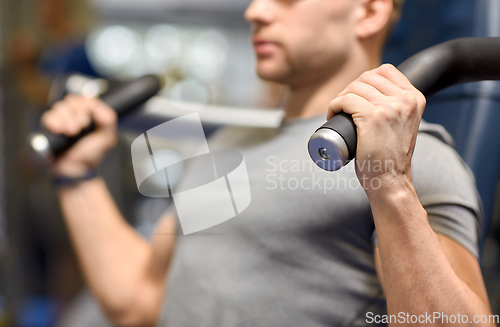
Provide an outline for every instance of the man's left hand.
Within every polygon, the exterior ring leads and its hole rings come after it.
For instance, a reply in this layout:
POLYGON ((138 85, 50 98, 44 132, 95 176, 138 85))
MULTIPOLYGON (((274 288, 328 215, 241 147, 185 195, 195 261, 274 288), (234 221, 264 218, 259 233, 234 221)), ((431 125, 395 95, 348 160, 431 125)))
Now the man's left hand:
POLYGON ((356 171, 358 179, 368 195, 378 191, 393 190, 402 187, 413 187, 411 168, 411 161, 421 118, 426 105, 426 99, 397 68, 387 63, 375 69, 364 73, 353 82, 329 104, 328 120, 341 111, 351 114, 357 127, 358 141, 356 157, 356 171))

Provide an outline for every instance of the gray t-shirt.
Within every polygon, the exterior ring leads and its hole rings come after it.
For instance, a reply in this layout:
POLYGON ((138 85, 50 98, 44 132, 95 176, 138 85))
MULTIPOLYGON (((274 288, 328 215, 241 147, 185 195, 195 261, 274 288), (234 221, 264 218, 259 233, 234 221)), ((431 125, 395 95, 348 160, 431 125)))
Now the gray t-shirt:
MULTIPOLYGON (((276 130, 248 128, 224 128, 210 139, 210 149, 234 149, 243 154, 248 170, 252 199, 248 208, 236 217, 222 224, 191 235, 179 236, 168 279, 166 297, 158 326, 176 327, 337 326, 367 326, 366 313, 386 314, 386 301, 374 267, 374 224, 369 202, 355 175, 353 163, 334 173, 318 170, 310 160, 307 150, 308 138, 325 121, 323 116, 288 123, 276 130)), ((478 235, 481 223, 481 206, 477 194, 473 177, 453 148, 444 142, 447 138, 436 126, 423 122, 418 137, 413 159, 414 184, 434 230, 453 238, 474 254, 478 255, 478 235)))

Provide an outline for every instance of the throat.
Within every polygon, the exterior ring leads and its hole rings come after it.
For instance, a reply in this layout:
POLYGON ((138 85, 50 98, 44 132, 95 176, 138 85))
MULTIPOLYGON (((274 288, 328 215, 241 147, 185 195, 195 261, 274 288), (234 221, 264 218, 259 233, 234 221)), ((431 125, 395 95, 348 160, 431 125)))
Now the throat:
POLYGON ((319 83, 315 85, 310 85, 299 87, 288 87, 285 99, 285 103, 284 107, 285 111, 285 120, 300 118, 308 118, 322 114, 326 115, 329 104, 343 89, 344 87, 333 85, 327 82, 328 83, 319 83))
POLYGON ((330 102, 336 98, 346 87, 360 76, 363 72, 376 67, 376 64, 370 64, 366 59, 363 64, 354 65, 350 62, 343 67, 340 71, 326 79, 320 80, 314 83, 308 83, 289 85, 287 88, 284 105, 285 113, 285 120, 296 118, 309 118, 318 115, 327 113, 330 102))

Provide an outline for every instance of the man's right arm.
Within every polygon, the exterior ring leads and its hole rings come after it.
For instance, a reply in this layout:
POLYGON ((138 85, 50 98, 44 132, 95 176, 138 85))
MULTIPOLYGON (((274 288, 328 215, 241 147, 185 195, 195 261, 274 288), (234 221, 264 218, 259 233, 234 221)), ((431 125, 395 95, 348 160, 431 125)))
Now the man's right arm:
MULTIPOLYGON (((154 325, 159 314, 165 290, 165 282, 168 268, 175 243, 175 223, 172 217, 166 216, 160 221, 151 243, 144 239, 124 220, 113 200, 103 180, 98 177, 69 187, 61 187, 58 191, 61 206, 66 223, 81 266, 88 284, 109 318, 115 324, 122 326, 143 326, 154 325)), ((73 177, 83 176, 88 171, 94 169, 104 155, 116 142, 116 113, 99 100, 73 96, 57 104, 42 117, 43 124, 54 133, 70 136, 77 135, 92 119, 96 126, 96 130, 81 140, 59 158, 51 167, 52 174, 56 176, 73 177)))

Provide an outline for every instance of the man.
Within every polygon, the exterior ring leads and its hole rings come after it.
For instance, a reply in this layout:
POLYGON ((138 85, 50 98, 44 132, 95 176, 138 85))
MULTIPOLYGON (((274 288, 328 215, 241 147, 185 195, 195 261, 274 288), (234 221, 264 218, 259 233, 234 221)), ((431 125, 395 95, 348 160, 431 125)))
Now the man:
POLYGON ((481 215, 473 179, 452 148, 439 139, 418 131, 426 100, 395 67, 388 65, 378 66, 383 45, 397 13, 392 0, 254 0, 246 12, 246 18, 252 23, 258 75, 264 79, 284 84, 290 89, 285 106, 286 117, 282 127, 272 132, 256 129, 223 129, 210 140, 211 149, 236 149, 244 155, 251 183, 252 204, 234 219, 201 233, 175 238, 175 219, 169 214, 162 219, 150 243, 141 238, 121 218, 101 178, 77 179, 93 170, 116 139, 116 115, 99 100, 69 97, 43 116, 43 123, 54 132, 74 136, 93 119, 98 129, 78 143, 53 165, 53 175, 75 177, 75 185, 59 189, 62 209, 89 285, 112 321, 125 326, 266 326, 361 326, 388 323, 380 318, 389 313, 392 323, 406 322, 394 318, 419 317, 418 326, 456 324, 457 315, 471 323, 476 315, 489 315, 490 309, 477 258, 477 229, 481 215), (329 173, 311 169, 306 147, 307 139, 323 121, 328 107, 328 118, 342 110, 353 115, 358 131, 357 160, 338 172, 329 173), (435 312, 446 316, 447 320, 429 321, 435 312))

